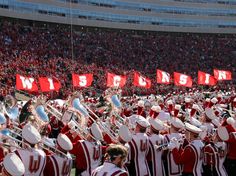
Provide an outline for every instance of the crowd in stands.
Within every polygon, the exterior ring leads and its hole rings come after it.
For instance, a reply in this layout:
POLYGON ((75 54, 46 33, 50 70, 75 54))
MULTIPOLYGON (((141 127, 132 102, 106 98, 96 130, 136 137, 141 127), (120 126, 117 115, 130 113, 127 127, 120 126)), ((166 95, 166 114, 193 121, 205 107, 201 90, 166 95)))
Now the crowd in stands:
MULTIPOLYGON (((129 78, 123 92, 126 96, 132 94, 165 93, 176 88, 172 85, 156 85, 156 68, 172 73, 175 71, 190 75, 196 79, 198 70, 213 74, 213 68, 233 71, 233 80, 235 80, 236 66, 235 54, 236 50, 236 35, 212 34, 167 33, 153 32, 146 32, 110 30, 101 29, 85 30, 77 30, 73 29, 72 38, 70 26, 54 25, 44 25, 40 26, 4 19, 0 19, 0 82, 9 86, 0 85, 0 94, 4 95, 14 91, 16 74, 29 75, 36 78, 39 76, 55 76, 62 82, 62 89, 57 95, 65 97, 73 90, 71 78, 71 73, 76 73, 80 74, 89 73, 94 73, 94 81, 92 87, 96 90, 102 90, 106 89, 106 73, 111 72, 117 74, 126 74, 129 78), (153 83, 151 89, 145 89, 137 88, 132 85, 133 71, 135 70, 140 72, 144 75, 151 78, 153 83)), ((233 81, 218 84, 223 88, 233 86, 233 81)))

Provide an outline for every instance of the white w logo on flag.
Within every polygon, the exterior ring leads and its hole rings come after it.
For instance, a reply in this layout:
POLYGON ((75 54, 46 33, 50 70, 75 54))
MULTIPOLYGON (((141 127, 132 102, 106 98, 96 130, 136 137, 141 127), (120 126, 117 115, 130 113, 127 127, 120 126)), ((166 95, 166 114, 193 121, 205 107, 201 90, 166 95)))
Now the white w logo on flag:
POLYGON ((26 78, 22 76, 20 76, 20 78, 22 82, 23 88, 26 89, 32 89, 33 84, 34 80, 34 78, 26 78))

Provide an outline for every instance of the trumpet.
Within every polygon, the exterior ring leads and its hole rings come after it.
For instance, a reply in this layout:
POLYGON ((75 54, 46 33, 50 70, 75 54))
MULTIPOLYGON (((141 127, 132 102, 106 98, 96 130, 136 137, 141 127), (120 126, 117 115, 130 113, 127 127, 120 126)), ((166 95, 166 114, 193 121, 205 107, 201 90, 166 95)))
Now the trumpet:
POLYGON ((231 110, 229 110, 223 107, 218 106, 214 107, 221 112, 222 111, 226 111, 230 114, 236 114, 236 112, 235 112, 231 110))
POLYGON ((162 143, 164 144, 156 145, 155 144, 155 148, 158 150, 167 150, 168 148, 168 143, 162 143))

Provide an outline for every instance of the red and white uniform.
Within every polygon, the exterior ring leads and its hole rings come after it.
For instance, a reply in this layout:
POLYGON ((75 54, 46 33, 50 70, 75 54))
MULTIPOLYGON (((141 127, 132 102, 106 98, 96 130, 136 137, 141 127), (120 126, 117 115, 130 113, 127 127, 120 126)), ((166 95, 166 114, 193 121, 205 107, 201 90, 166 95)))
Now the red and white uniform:
POLYGON ((149 155, 148 153, 152 166, 152 170, 149 172, 151 172, 153 176, 165 176, 165 172, 164 165, 162 158, 163 150, 161 150, 157 149, 157 146, 160 146, 164 144, 165 142, 165 137, 163 135, 159 134, 153 134, 149 136, 149 155))
POLYGON ((104 162, 104 164, 102 166, 98 167, 94 170, 93 169, 92 176, 128 176, 128 173, 124 170, 118 167, 114 164, 109 162, 104 162))
POLYGON ((102 155, 102 147, 100 143, 98 142, 91 142, 84 140, 79 140, 78 142, 73 144, 73 148, 70 152, 70 153, 75 155, 76 157, 76 165, 81 174, 81 176, 90 176, 92 171, 93 170, 98 167, 101 163, 102 155))
MULTIPOLYGON (((10 153, 10 150, 2 146, 0 146, 0 163, 2 163, 5 156, 9 153, 10 153)), ((0 164, 0 174, 2 170, 2 167, 0 164)))
POLYGON ((23 163, 25 168, 25 172, 24 175, 27 176, 31 175, 32 176, 38 176, 42 175, 46 162, 46 157, 45 153, 41 150, 40 149, 36 149, 32 148, 34 149, 17 149, 15 152, 21 160, 23 163))
POLYGON ((236 149, 235 151, 236 147, 236 132, 231 132, 230 137, 228 141, 226 141, 228 148, 227 158, 232 160, 236 160, 236 149))
POLYGON ((225 160, 227 151, 227 147, 225 142, 218 142, 214 144, 209 144, 205 146, 204 151, 204 161, 208 168, 209 167, 214 168, 217 174, 217 175, 222 176, 227 176, 227 173, 225 169, 223 164, 225 160))
POLYGON ((173 149, 173 154, 175 162, 183 165, 183 173, 193 174, 195 176, 201 176, 203 160, 204 157, 203 150, 204 145, 201 140, 194 140, 183 149, 178 150, 177 148, 173 149))
MULTIPOLYGON (((166 173, 167 175, 172 176, 178 176, 182 174, 182 172, 181 165, 176 163, 173 157, 173 155, 172 151, 169 150, 167 153, 167 161, 168 173, 166 173)), ((179 133, 170 133, 172 134, 168 134, 164 137, 166 137, 166 141, 169 143, 170 142, 172 138, 176 138, 178 141, 183 140, 183 138, 181 134, 179 133)))
POLYGON ((149 176, 150 174, 147 161, 147 157, 149 148, 149 141, 148 136, 144 133, 138 133, 133 135, 131 142, 129 142, 130 148, 130 157, 131 159, 129 169, 129 173, 130 175, 143 176, 149 176))
POLYGON ((125 143, 124 146, 125 147, 127 148, 128 154, 128 155, 124 163, 123 169, 127 171, 128 173, 128 169, 127 166, 129 166, 131 158, 130 159, 131 155, 130 157, 131 153, 130 155, 131 150, 130 152, 130 147, 128 143, 125 143))
POLYGON ((208 122, 206 122, 202 124, 207 127, 207 134, 212 134, 210 135, 214 134, 214 130, 215 128, 213 124, 208 122))
POLYGON ((48 155, 47 158, 46 165, 44 171, 44 175, 48 175, 49 174, 55 176, 70 176, 70 174, 72 167, 72 162, 73 164, 72 158, 70 154, 67 154, 67 157, 63 156, 62 156, 59 154, 51 154, 53 155, 48 155))

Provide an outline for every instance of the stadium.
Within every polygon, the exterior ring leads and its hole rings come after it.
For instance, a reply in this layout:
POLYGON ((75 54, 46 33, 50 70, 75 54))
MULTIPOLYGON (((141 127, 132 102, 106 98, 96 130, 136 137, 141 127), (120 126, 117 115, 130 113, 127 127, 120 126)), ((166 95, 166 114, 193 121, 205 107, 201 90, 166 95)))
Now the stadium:
POLYGON ((0 171, 4 175, 74 175, 167 176, 236 175, 236 153, 234 149, 236 145, 236 95, 235 91, 236 59, 236 0, 71 0, 0 0, 0 81, 0 112, 1 134, 0 147, 1 164, 0 171))

